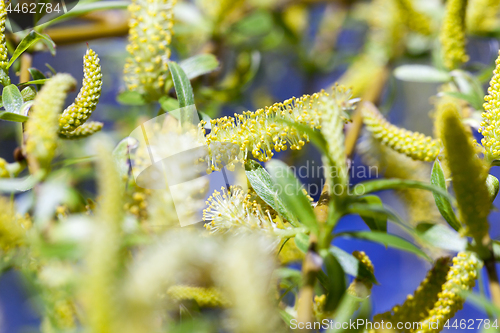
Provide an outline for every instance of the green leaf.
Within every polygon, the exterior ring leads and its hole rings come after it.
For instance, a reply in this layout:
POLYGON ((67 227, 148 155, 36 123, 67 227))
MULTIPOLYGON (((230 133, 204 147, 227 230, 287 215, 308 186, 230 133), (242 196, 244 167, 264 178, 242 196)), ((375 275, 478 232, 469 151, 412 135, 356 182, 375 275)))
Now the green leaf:
MULTIPOLYGON (((30 74, 34 81, 46 79, 45 75, 37 69, 35 68, 29 68, 28 70, 30 74)), ((42 85, 43 84, 36 84, 37 91, 38 90, 40 90, 42 85)))
POLYGON ((120 104, 129 105, 143 105, 147 104, 145 100, 141 94, 137 92, 133 91, 127 91, 129 90, 122 92, 117 96, 117 100, 120 104))
POLYGON ((403 65, 398 67, 394 71, 394 76, 400 80, 404 81, 415 82, 448 82, 453 78, 448 72, 442 71, 430 66, 422 65, 403 65))
POLYGON ((129 169, 129 152, 132 147, 137 144, 136 140, 130 137, 126 137, 117 144, 112 153, 113 158, 118 168, 119 173, 122 177, 128 175, 129 169))
POLYGON ((167 96, 162 96, 159 100, 159 102, 161 106, 164 111, 169 112, 174 110, 179 109, 179 103, 177 99, 167 96))
POLYGON ((291 322, 294 318, 291 314, 285 311, 286 310, 279 309, 279 312, 282 319, 289 328, 292 324, 291 322))
POLYGON ((246 176, 252 187, 262 200, 263 200, 288 221, 294 225, 296 225, 297 219, 294 215, 289 212, 283 200, 278 194, 276 190, 276 185, 267 171, 258 163, 252 160, 248 160, 245 165, 246 176))
POLYGON ((51 40, 49 36, 45 34, 41 34, 33 30, 29 34, 24 37, 15 50, 8 64, 7 68, 9 68, 19 56, 31 46, 37 42, 41 40, 47 45, 49 46, 49 49, 54 56, 55 52, 55 43, 51 40))
POLYGON ((311 232, 318 233, 318 224, 312 207, 309 200, 303 192, 302 187, 300 183, 286 164, 278 160, 272 160, 266 163, 266 167, 275 183, 278 195, 283 199, 286 205, 293 215, 297 217, 301 223, 307 227, 311 232))
MULTIPOLYGON (((357 209, 362 208, 358 211, 353 212, 360 215, 363 220, 371 230, 387 232, 387 219, 388 215, 380 211, 379 209, 384 209, 382 201, 378 196, 371 195, 360 197, 358 201, 362 203, 366 203, 366 205, 359 205, 357 209)), ((352 207, 353 209, 356 207, 352 207)))
MULTIPOLYGON (((443 217, 452 228, 458 231, 461 227, 460 223, 456 217, 451 204, 449 200, 441 195, 432 192, 438 209, 443 217)), ((440 162, 436 159, 435 163, 434 163, 431 175, 431 184, 440 188, 447 192, 445 177, 440 162)))
POLYGON ((6 111, 11 113, 20 114, 20 109, 23 103, 23 97, 17 86, 12 84, 4 87, 2 94, 2 100, 6 111))
POLYGON ((297 247, 301 252, 306 253, 307 253, 309 245, 309 236, 303 233, 299 233, 294 237, 294 241, 297 247))
POLYGON ((15 113, 4 111, 5 112, 0 112, 0 119, 8 121, 20 122, 24 122, 28 120, 29 118, 26 116, 15 113))
POLYGON ((406 240, 400 237, 393 235, 385 233, 373 231, 359 231, 357 232, 346 232, 338 234, 337 236, 341 236, 353 238, 366 240, 376 242, 384 245, 390 247, 406 251, 417 255, 428 260, 431 260, 423 251, 413 244, 406 240))
POLYGON ((498 194, 500 185, 499 183, 499 180, 494 176, 490 174, 487 176, 486 183, 487 187, 490 197, 490 201, 491 199, 492 203, 498 194))
POLYGON ((480 310, 484 310, 492 314, 496 317, 500 317, 500 309, 496 306, 488 299, 485 296, 474 293, 470 291, 464 290, 460 290, 459 292, 463 298, 465 298, 467 302, 475 306, 480 310))
POLYGON ((184 60, 179 63, 180 67, 183 69, 187 76, 190 80, 199 76, 207 74, 215 70, 219 67, 219 63, 217 59, 214 55, 210 54, 201 54, 189 58, 184 60))
POLYGON ((42 79, 29 81, 17 84, 17 86, 20 86, 33 84, 42 85, 47 82, 50 78, 46 79, 42 79))
POLYGON ((14 178, 12 179, 8 178, 4 178, 0 179, 0 192, 6 193, 19 192, 23 192, 27 191, 31 189, 43 178, 41 174, 36 174, 34 175, 30 175, 26 177, 22 178, 14 178))
POLYGON ((428 190, 443 196, 455 204, 455 199, 446 191, 439 187, 423 182, 411 180, 397 179, 378 179, 364 182, 357 184, 356 187, 361 188, 361 193, 364 194, 370 193, 378 191, 400 189, 407 189, 412 188, 419 189, 428 190))
POLYGON ((364 264, 351 254, 335 246, 331 246, 328 251, 334 256, 335 256, 345 272, 350 275, 354 277, 359 277, 364 279, 368 279, 371 283, 379 284, 375 277, 373 273, 364 264))
POLYGON ((442 92, 442 94, 463 100, 469 103, 473 108, 477 110, 481 110, 482 109, 483 99, 478 99, 476 95, 473 95, 459 92, 447 91, 446 92, 442 92))
POLYGON ((343 268, 342 267, 336 257, 329 253, 324 259, 325 279, 321 282, 327 291, 325 303, 324 308, 325 311, 332 311, 336 309, 339 304, 346 289, 346 280, 343 268))
POLYGON ((464 251, 467 245, 467 240, 463 238, 455 231, 446 226, 441 224, 425 223, 419 223, 415 229, 417 236, 425 242, 433 246, 443 249, 457 252, 464 251))
POLYGON ((25 87, 21 92, 22 97, 24 102, 31 101, 36 97, 36 93, 34 89, 32 87, 28 86, 29 87, 25 87))
POLYGON ((181 67, 177 63, 170 61, 169 66, 170 71, 179 103, 179 107, 182 108, 190 105, 194 105, 194 96, 192 87, 188 77, 181 67))

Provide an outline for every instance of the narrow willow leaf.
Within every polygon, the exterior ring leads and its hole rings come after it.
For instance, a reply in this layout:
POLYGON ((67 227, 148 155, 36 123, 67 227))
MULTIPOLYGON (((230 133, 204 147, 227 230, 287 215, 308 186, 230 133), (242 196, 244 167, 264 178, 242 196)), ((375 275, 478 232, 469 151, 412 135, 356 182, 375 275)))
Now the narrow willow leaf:
POLYGON ((297 222, 296 217, 287 209, 284 201, 278 194, 276 190, 276 185, 267 171, 258 163, 252 160, 248 160, 245 165, 246 176, 252 187, 262 200, 263 200, 288 221, 289 221, 293 224, 297 222))
POLYGON ((2 100, 6 111, 12 113, 19 114, 21 107, 23 103, 23 98, 21 93, 16 86, 12 84, 4 87, 2 94, 2 100))
POLYGON ((164 111, 169 112, 175 110, 179 108, 179 103, 177 99, 167 96, 162 96, 159 100, 159 102, 161 106, 164 111))
POLYGON ((192 87, 188 77, 184 71, 177 63, 170 61, 169 63, 169 67, 172 78, 179 103, 179 107, 182 108, 190 105, 194 105, 194 96, 192 87))
POLYGON ((429 223, 420 223, 415 229, 417 236, 425 242, 433 246, 447 250, 458 252, 465 250, 467 245, 467 240, 463 238, 455 231, 445 226, 445 225, 429 223))
POLYGON ((22 178, 16 178, 12 179, 6 178, 0 179, 0 192, 6 193, 19 192, 24 192, 29 190, 33 188, 37 184, 38 184, 42 177, 42 173, 32 175, 22 178))
POLYGON ((0 112, 0 119, 8 121, 20 122, 24 122, 28 120, 29 118, 26 116, 20 114, 3 111, 5 112, 0 112))
POLYGON ((351 254, 335 246, 331 246, 328 251, 334 256, 335 256, 345 272, 351 276, 366 279, 373 283, 378 284, 378 282, 375 277, 373 273, 359 260, 351 254))
POLYGON ((479 98, 475 95, 458 92, 446 91, 448 92, 443 92, 444 95, 449 96, 463 100, 469 103, 474 109, 478 110, 482 110, 482 108, 483 98, 479 98))
POLYGON ((384 209, 382 201, 378 196, 372 195, 367 195, 359 198, 359 203, 365 203, 367 204, 362 206, 364 214, 359 214, 363 220, 371 230, 387 232, 387 214, 381 213, 375 209, 372 208, 379 208, 384 209))
POLYGON ((373 231, 370 232, 366 231, 359 231, 357 232, 346 232, 338 234, 337 236, 341 236, 371 241, 382 244, 386 246, 406 251, 417 255, 430 261, 431 260, 423 251, 413 244, 406 240, 400 237, 393 235, 385 233, 373 231))
POLYGON ((49 49, 54 56, 55 52, 55 43, 51 40, 49 36, 45 34, 41 34, 33 30, 27 35, 23 39, 19 44, 15 50, 8 64, 8 69, 12 65, 17 58, 32 45, 39 41, 43 41, 49 48, 49 49))
MULTIPOLYGON (((386 207, 376 204, 350 203, 347 208, 347 212, 353 214, 357 214, 363 217, 363 216, 380 219, 385 219, 385 229, 386 227, 386 221, 388 218, 395 222, 407 230, 411 232, 408 226, 397 214, 386 207)), ((382 232, 386 232, 386 230, 377 230, 382 232)))
POLYGON ((199 54, 184 60, 179 63, 180 66, 186 74, 189 79, 197 78, 196 77, 207 74, 215 70, 219 67, 219 63, 216 57, 212 54, 199 54))
POLYGON ((404 65, 397 67, 394 71, 394 76, 399 79, 403 81, 416 82, 449 82, 452 78, 450 74, 444 71, 439 70, 433 67, 424 65, 404 65))
MULTIPOLYGON (((461 226, 454 212, 451 204, 449 200, 441 195, 437 194, 433 192, 436 204, 441 214, 451 227, 457 231, 460 230, 461 226)), ((440 162, 436 159, 432 170, 431 177, 431 184, 440 188, 447 191, 445 177, 440 162)))
POLYGON ((386 190, 405 189, 413 188, 418 189, 428 190, 438 194, 446 198, 455 204, 454 198, 446 191, 439 187, 423 182, 411 180, 399 179, 378 179, 364 182, 357 185, 362 189, 362 194, 372 193, 373 192, 386 190))
POLYGON ((126 105, 143 105, 147 104, 147 103, 140 93, 135 91, 127 91, 129 90, 121 92, 117 97, 117 101, 121 104, 126 105))
MULTIPOLYGON (((46 79, 46 76, 36 68, 29 68, 28 70, 30 74, 33 79, 33 81, 46 79)), ((36 84, 37 91, 38 90, 40 90, 42 85, 40 84, 36 84)))
POLYGON ((275 181, 277 193, 282 197, 286 205, 293 215, 297 217, 301 223, 305 226, 312 232, 317 233, 318 231, 318 224, 312 207, 309 200, 303 192, 302 190, 302 186, 289 167, 283 162, 276 160, 272 160, 266 163, 266 167, 274 180, 275 181))
POLYGON ((28 85, 33 84, 42 85, 49 80, 51 79, 49 78, 50 79, 45 78, 47 79, 41 79, 29 81, 18 84, 16 85, 19 86, 28 85))
POLYGON ((342 267, 336 257, 330 253, 324 258, 324 268, 326 277, 326 281, 322 282, 323 285, 327 291, 325 304, 324 305, 324 311, 332 311, 336 309, 340 302, 347 288, 345 275, 342 267))
POLYGON ((298 249, 304 253, 308 253, 307 252, 309 245, 309 236, 305 234, 301 233, 300 233, 296 235, 294 239, 296 245, 298 249))

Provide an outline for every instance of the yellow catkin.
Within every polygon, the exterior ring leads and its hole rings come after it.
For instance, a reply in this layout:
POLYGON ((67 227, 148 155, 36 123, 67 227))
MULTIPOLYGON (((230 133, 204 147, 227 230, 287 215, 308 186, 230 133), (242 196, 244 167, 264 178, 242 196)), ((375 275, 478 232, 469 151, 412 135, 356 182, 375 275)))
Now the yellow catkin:
POLYGON ((48 170, 51 162, 56 153, 58 134, 58 120, 60 112, 62 111, 67 92, 75 86, 76 82, 69 74, 57 74, 45 83, 35 99, 31 111, 29 119, 26 123, 26 128, 25 132, 26 140, 26 145, 25 150, 31 172, 35 172, 41 168, 48 170))
POLYGON ((296 232, 289 224, 285 224, 278 215, 273 219, 270 210, 264 211, 258 203, 250 200, 250 194, 245 193, 241 188, 232 186, 228 191, 226 188, 222 187, 220 192, 216 190, 209 198, 206 204, 209 206, 203 212, 203 219, 206 221, 212 220, 205 224, 205 228, 212 233, 224 233, 229 232, 238 233, 252 231, 262 231, 268 234, 284 238, 294 236, 296 232))
POLYGON ((64 133, 73 131, 86 122, 96 107, 101 94, 102 82, 102 76, 99 56, 91 49, 88 49, 84 57, 84 76, 81 88, 74 102, 69 107, 65 109, 59 119, 59 123, 60 131, 64 133))
POLYGON ((443 59, 445 67, 451 70, 458 68, 462 64, 469 60, 466 51, 465 19, 467 0, 448 0, 446 6, 446 10, 440 33, 440 39, 442 50, 443 59))
POLYGON ((7 74, 8 56, 8 52, 6 42, 5 32, 7 16, 7 12, 4 1, 0 1, 0 69, 4 70, 7 74))
POLYGON ((329 158, 326 160, 330 173, 327 177, 331 191, 337 193, 341 196, 347 194, 348 180, 348 176, 346 158, 346 154, 344 146, 344 132, 343 134, 344 122, 342 119, 342 112, 349 100, 350 100, 351 92, 343 86, 335 86, 331 94, 332 100, 331 106, 325 109, 321 117, 321 131, 326 141, 329 158))
POLYGON ((475 33, 480 34, 491 32, 499 27, 499 21, 498 17, 500 12, 500 2, 497 0, 469 0, 467 9, 467 13, 466 17, 467 27, 468 31, 475 33))
POLYGON ((374 138, 386 146, 391 148, 398 152, 410 157, 415 160, 425 161, 427 162, 432 161, 439 155, 441 144, 436 140, 417 132, 413 132, 396 126, 389 123, 380 113, 375 107, 363 107, 363 116, 365 125, 368 131, 370 131, 374 138))
POLYGON ((173 7, 176 1, 174 0, 133 0, 128 9, 130 14, 129 29, 129 42, 127 49, 130 56, 127 59, 124 69, 124 80, 129 90, 139 92, 148 100, 156 100, 165 94, 165 85, 168 67, 168 60, 171 52, 169 48, 172 36, 173 18, 173 7))
MULTIPOLYGON (((232 143, 240 147, 240 159, 247 160, 249 153, 261 161, 269 161, 274 154, 273 150, 277 152, 285 150, 289 147, 293 150, 300 150, 309 139, 306 133, 284 122, 283 120, 300 124, 313 128, 321 128, 321 115, 327 110, 340 104, 347 108, 351 107, 350 101, 336 99, 336 95, 322 91, 311 95, 305 95, 299 98, 294 97, 283 102, 253 112, 247 111, 242 114, 236 114, 232 117, 227 117, 211 120, 212 130, 207 136, 208 143, 232 143)), ((199 126, 204 135, 203 121, 199 126)))
MULTIPOLYGON (((438 295, 441 290, 443 285, 446 281, 447 275, 450 269, 450 258, 446 257, 437 260, 432 268, 416 290, 413 295, 408 295, 406 301, 401 305, 396 305, 390 311, 374 316, 374 322, 391 322, 395 328, 398 322, 408 323, 420 322, 426 318, 438 299, 438 295)), ((401 330, 398 332, 414 332, 413 328, 401 330)))
POLYGON ((27 218, 20 217, 15 211, 14 206, 7 198, 0 197, 0 250, 6 252, 25 243, 27 230, 31 227, 31 221, 27 218))
POLYGON ((396 0, 399 9, 401 14, 402 19, 410 30, 420 33, 424 35, 429 35, 432 33, 430 19, 425 15, 415 9, 412 0, 396 0))
POLYGON ((438 298, 425 320, 422 321, 422 329, 416 330, 416 333, 437 333, 442 330, 448 319, 452 318, 458 310, 462 308, 465 301, 460 292, 471 290, 474 285, 477 278, 478 271, 481 267, 482 263, 473 252, 462 252, 453 258, 453 265, 447 273, 446 281, 443 285, 441 290, 438 295, 438 298))
POLYGON ((370 28, 367 38, 366 52, 372 57, 381 58, 385 60, 390 59, 401 54, 404 50, 404 46, 403 42, 406 29, 403 28, 405 23, 395 0, 375 0, 371 2, 371 9, 368 19, 369 28, 370 28))
POLYGON ((86 318, 90 331, 98 333, 116 332, 117 319, 117 302, 116 298, 117 276, 120 265, 120 250, 121 226, 123 215, 123 184, 116 164, 112 156, 112 151, 108 143, 100 137, 99 142, 94 142, 97 147, 97 166, 98 204, 96 210, 95 226, 91 241, 86 258, 87 274, 84 279, 83 289, 84 304, 86 308, 86 318))
POLYGON ((60 138, 72 140, 85 138, 90 136, 98 132, 102 129, 104 124, 100 122, 88 122, 78 127, 78 128, 71 132, 59 132, 59 136, 60 138))
MULTIPOLYGON (((378 175, 383 174, 385 178, 395 178, 428 182, 431 169, 430 164, 422 161, 416 161, 409 157, 383 145, 368 132, 362 136, 361 142, 357 145, 357 150, 361 154, 364 164, 376 167, 376 171, 378 175)), ((437 208, 433 195, 428 191, 416 189, 404 189, 396 191, 400 199, 401 198, 406 208, 408 221, 414 226, 423 221, 431 221, 436 222, 441 220, 441 215, 437 208)))
POLYGON ((440 131, 445 154, 452 177, 454 191, 457 199, 461 222, 466 226, 466 230, 467 235, 473 237, 478 243, 482 243, 485 236, 487 236, 489 227, 487 217, 489 215, 491 203, 486 184, 487 172, 487 168, 484 162, 477 157, 472 135, 465 127, 462 123, 455 104, 450 103, 442 107, 444 108, 438 116, 437 123, 441 127, 440 131))
MULTIPOLYGON (((367 297, 369 293, 373 286, 373 283, 368 278, 364 277, 356 277, 352 282, 346 291, 350 294, 357 297, 367 297)), ((374 272, 374 267, 371 261, 364 251, 354 251, 353 256, 357 259, 373 274, 374 272)))
POLYGON ((0 158, 0 178, 9 178, 10 176, 10 174, 7 168, 7 162, 2 158, 0 158))
POLYGON ((485 102, 483 105, 485 112, 482 113, 482 120, 479 131, 483 136, 481 142, 485 150, 485 160, 489 163, 500 157, 500 50, 499 52, 499 56, 496 61, 496 67, 493 72, 493 76, 490 81, 490 85, 488 89, 488 93, 485 97, 485 102))
POLYGON ((214 287, 197 287, 180 285, 176 285, 169 288, 167 292, 168 297, 176 301, 190 300, 194 300, 199 306, 204 307, 226 307, 229 305, 229 301, 221 294, 220 290, 214 287))

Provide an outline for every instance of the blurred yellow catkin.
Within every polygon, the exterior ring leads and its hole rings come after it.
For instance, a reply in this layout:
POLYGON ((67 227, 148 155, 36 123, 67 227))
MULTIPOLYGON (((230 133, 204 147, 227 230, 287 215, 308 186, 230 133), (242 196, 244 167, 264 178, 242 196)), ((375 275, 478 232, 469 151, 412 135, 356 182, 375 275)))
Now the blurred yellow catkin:
POLYGON ((442 50, 442 55, 445 67, 450 70, 456 69, 462 64, 469 60, 466 51, 465 18, 466 12, 467 0, 448 0, 446 4, 446 10, 440 33, 440 39, 442 50))

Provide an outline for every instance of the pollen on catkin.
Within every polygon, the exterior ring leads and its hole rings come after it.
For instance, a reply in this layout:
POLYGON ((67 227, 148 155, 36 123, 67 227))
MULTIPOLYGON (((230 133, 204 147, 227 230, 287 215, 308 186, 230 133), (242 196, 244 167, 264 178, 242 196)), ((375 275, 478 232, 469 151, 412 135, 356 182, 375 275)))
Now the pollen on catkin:
POLYGON ((7 12, 4 1, 0 1, 0 69, 5 71, 7 74, 8 56, 8 52, 6 42, 6 38, 5 33, 7 16, 7 12))
POLYGON ((448 0, 446 4, 446 10, 440 33, 440 39, 442 50, 442 54, 445 67, 451 70, 458 68, 461 64, 465 63, 469 59, 466 53, 465 17, 466 14, 467 0, 448 0))
MULTIPOLYGON (((407 298, 403 304, 394 306, 390 311, 374 316, 374 322, 388 321, 395 325, 399 322, 418 322, 424 320, 428 316, 430 309, 432 309, 438 299, 438 295, 447 279, 447 275, 450 269, 450 257, 445 257, 437 260, 432 268, 416 290, 413 295, 408 295, 407 298)), ((413 328, 402 330, 400 332, 415 332, 413 328)))
POLYGON ((0 196, 0 250, 5 253, 25 243, 27 229, 28 230, 31 226, 31 221, 27 218, 22 217, 17 214, 12 203, 6 198, 0 196))
MULTIPOLYGON (((207 141, 210 145, 215 142, 232 143, 240 147, 240 159, 245 160, 249 157, 249 153, 262 162, 270 160, 274 154, 273 150, 277 152, 287 150, 288 146, 293 150, 300 150, 310 140, 307 134, 293 126, 284 122, 284 120, 304 125, 317 130, 321 127, 321 116, 325 111, 338 105, 342 105, 348 109, 352 106, 349 100, 336 99, 336 95, 322 91, 311 95, 305 95, 299 98, 293 98, 253 112, 247 111, 242 114, 236 114, 232 117, 225 117, 211 120, 212 131, 207 136, 207 141)), ((204 135, 203 121, 199 127, 204 135)))
POLYGON ((199 306, 204 307, 226 307, 229 305, 229 301, 223 296, 218 288, 214 287, 200 287, 181 285, 175 285, 168 288, 167 293, 168 297, 173 300, 177 301, 190 300, 194 300, 199 306))
POLYGON ((444 147, 444 152, 451 173, 454 191, 457 199, 461 222, 466 226, 466 234, 474 238, 478 244, 482 244, 484 238, 488 233, 489 228, 487 217, 490 211, 491 205, 489 194, 486 184, 487 173, 488 169, 482 159, 477 156, 473 141, 473 136, 465 127, 462 123, 455 104, 450 104, 438 114, 437 124, 441 127, 439 131, 444 147))
POLYGON ((334 87, 330 97, 328 97, 328 107, 324 107, 321 117, 321 132, 326 140, 329 159, 326 159, 332 173, 327 176, 328 181, 334 182, 329 185, 332 190, 335 186, 339 186, 343 189, 342 194, 346 194, 348 183, 347 159, 344 144, 344 132, 343 134, 344 122, 342 119, 342 110, 345 109, 350 100, 351 92, 343 86, 338 85, 334 87))
POLYGON ((10 177, 10 174, 7 168, 7 162, 2 158, 0 158, 0 178, 6 178, 10 177))
POLYGON ((401 16, 403 20, 409 29, 415 32, 425 35, 430 35, 432 32, 430 19, 425 15, 415 9, 412 0, 396 0, 401 16))
POLYGON ((389 123, 374 106, 366 106, 362 108, 364 123, 368 131, 372 133, 373 137, 386 146, 415 160, 430 162, 434 160, 438 155, 440 151, 441 145, 439 141, 420 133, 411 131, 401 128, 389 123))
POLYGON ((466 20, 467 24, 467 30, 474 33, 482 34, 490 32, 498 28, 500 23, 498 18, 498 14, 500 10, 500 2, 497 0, 469 0, 467 10, 466 20))
POLYGON ((457 311, 463 307, 465 300, 459 293, 470 290, 474 286, 478 274, 478 270, 482 267, 482 263, 474 253, 470 252, 462 252, 457 254, 453 259, 453 265, 448 272, 446 277, 446 281, 442 286, 441 290, 438 294, 438 298, 425 320, 422 321, 422 329, 417 330, 416 333, 437 333, 441 331, 447 320, 453 317, 457 311))
POLYGON ((261 231, 270 235, 281 237, 290 237, 296 235, 292 227, 278 216, 274 218, 269 210, 264 211, 260 205, 255 201, 250 200, 251 195, 245 193, 240 187, 232 186, 228 190, 222 186, 221 191, 216 191, 211 195, 206 203, 208 207, 203 212, 203 219, 210 222, 205 223, 205 228, 212 233, 224 233, 228 232, 239 233, 243 233, 251 231, 261 231))
POLYGON ((25 151, 27 156, 28 164, 31 171, 36 172, 39 168, 48 169, 53 158, 56 152, 59 126, 58 125, 58 119, 63 107, 67 92, 75 86, 76 82, 69 74, 57 74, 47 81, 36 97, 31 110, 31 114, 27 122, 25 131, 26 143, 25 151))
POLYGON ((74 102, 69 107, 65 109, 59 119, 59 127, 61 132, 71 132, 80 126, 85 123, 97 106, 101 94, 102 82, 102 76, 99 56, 89 47, 84 57, 84 76, 81 88, 74 102))
POLYGON ((67 139, 72 140, 85 138, 90 136, 100 131, 102 128, 104 124, 100 122, 89 122, 80 126, 73 131, 71 132, 59 132, 59 137, 63 139, 67 139))
POLYGON ((483 136, 481 142, 485 150, 485 160, 489 163, 496 159, 500 159, 500 50, 499 52, 499 56, 496 60, 496 67, 493 72, 493 76, 488 89, 488 93, 485 97, 485 102, 483 105, 485 112, 482 113, 482 121, 480 125, 479 131, 483 136))
POLYGON ((172 38, 173 16, 173 10, 176 0, 133 0, 128 9, 130 14, 129 29, 129 43, 126 49, 130 55, 127 59, 124 69, 124 80, 129 90, 139 92, 148 100, 156 100, 165 93, 165 85, 168 66, 168 60, 170 57, 170 51, 169 46, 172 38))

